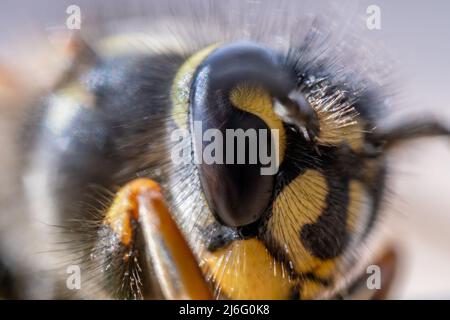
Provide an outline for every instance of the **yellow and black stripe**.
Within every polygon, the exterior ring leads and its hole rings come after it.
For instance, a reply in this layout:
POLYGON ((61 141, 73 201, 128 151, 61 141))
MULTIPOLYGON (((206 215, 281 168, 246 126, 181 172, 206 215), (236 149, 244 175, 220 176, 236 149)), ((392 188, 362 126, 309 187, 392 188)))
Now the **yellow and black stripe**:
MULTIPOLYGON (((304 90, 319 119, 321 129, 313 145, 304 138, 301 133, 282 121, 274 112, 274 94, 267 89, 267 82, 260 86, 251 79, 240 78, 226 90, 214 92, 209 101, 216 110, 201 109, 203 113, 209 113, 206 118, 215 120, 216 125, 227 123, 217 109, 229 108, 224 112, 229 120, 238 115, 239 119, 258 117, 253 120, 255 125, 261 121, 266 128, 280 130, 279 152, 281 164, 273 186, 273 192, 267 208, 258 222, 239 228, 239 232, 219 232, 223 227, 214 222, 205 229, 215 229, 217 233, 203 232, 213 238, 206 240, 209 250, 203 259, 205 272, 210 275, 221 294, 231 298, 319 298, 326 289, 333 287, 342 273, 342 269, 348 259, 349 248, 363 239, 375 218, 382 187, 384 167, 381 161, 367 159, 361 155, 364 147, 366 135, 371 125, 369 118, 364 118, 357 110, 366 106, 352 105, 345 98, 342 90, 334 88, 327 103, 304 90)), ((225 185, 214 180, 214 193, 222 195, 227 194, 225 185)), ((199 70, 210 68, 207 54, 206 61, 196 61, 199 70)), ((209 48, 210 54, 216 59, 225 52, 209 48)), ((246 179, 237 179, 232 186, 239 189, 246 179)), ((203 184, 203 191, 209 192, 210 186, 208 182, 203 184)), ((191 88, 195 86, 195 77, 192 77, 191 88)), ((209 203, 213 211, 220 208, 209 203)), ((215 172, 208 173, 210 180, 215 172)), ((244 72, 253 72, 248 67, 244 72)), ((246 200, 240 199, 240 206, 246 200)), ((277 77, 271 72, 270 77, 277 77)))

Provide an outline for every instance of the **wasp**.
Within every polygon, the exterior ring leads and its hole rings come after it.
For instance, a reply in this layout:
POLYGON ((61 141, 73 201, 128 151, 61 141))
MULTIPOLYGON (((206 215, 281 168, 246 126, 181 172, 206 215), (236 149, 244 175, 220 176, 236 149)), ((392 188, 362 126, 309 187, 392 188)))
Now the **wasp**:
MULTIPOLYGON (((389 108, 383 86, 336 56, 346 53, 341 47, 325 47, 327 38, 315 22, 307 25, 287 14, 283 22, 266 11, 257 16, 264 26, 251 19, 231 19, 232 14, 219 6, 210 21, 194 23, 196 40, 187 41, 182 37, 190 32, 182 17, 179 30, 169 30, 163 19, 146 33, 128 33, 87 41, 80 35, 73 38, 74 58, 51 92, 43 98, 27 121, 19 190, 26 214, 43 223, 30 226, 30 237, 45 251, 15 271, 3 266, 12 292, 20 292, 23 297, 126 299, 156 298, 177 299, 303 299, 352 298, 365 284, 365 269, 370 263, 379 263, 384 275, 382 284, 387 290, 396 259, 388 249, 380 259, 375 254, 379 223, 389 169, 386 158, 392 146, 414 137, 448 135, 448 128, 438 121, 421 119, 399 122, 388 127, 383 121, 389 108), (80 266, 81 285, 75 291, 67 288, 67 266, 80 266), (279 34, 293 34, 299 24, 307 31, 279 41, 279 34), (207 150, 216 161, 200 161, 207 150), (14 283, 19 274, 26 274, 25 281, 14 283), (181 153, 183 161, 174 161, 174 156, 181 153), (252 157, 255 152, 268 158, 252 157), (196 139, 197 133, 208 141, 196 139), (228 33, 230 27, 240 32, 228 33), (240 139, 241 148, 233 144, 240 139)), ((385 294, 369 292, 366 298, 379 298, 385 294)))

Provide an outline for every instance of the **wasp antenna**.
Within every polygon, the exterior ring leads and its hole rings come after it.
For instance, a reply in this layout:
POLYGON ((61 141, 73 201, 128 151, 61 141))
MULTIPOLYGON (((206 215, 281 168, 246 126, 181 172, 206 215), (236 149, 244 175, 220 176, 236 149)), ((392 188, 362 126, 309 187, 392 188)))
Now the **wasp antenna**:
POLYGON ((450 136, 450 127, 441 122, 436 119, 425 119, 423 120, 411 120, 395 125, 383 128, 380 128, 373 133, 374 140, 385 149, 388 149, 400 143, 408 141, 416 138, 425 137, 450 136))

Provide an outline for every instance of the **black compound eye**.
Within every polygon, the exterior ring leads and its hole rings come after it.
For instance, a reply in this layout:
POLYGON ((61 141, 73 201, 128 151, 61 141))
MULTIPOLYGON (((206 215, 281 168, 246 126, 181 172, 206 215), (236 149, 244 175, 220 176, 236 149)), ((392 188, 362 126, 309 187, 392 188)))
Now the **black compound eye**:
POLYGON ((190 97, 191 129, 194 141, 194 153, 199 167, 200 177, 204 193, 211 209, 221 223, 234 227, 248 225, 258 220, 269 206, 272 196, 278 164, 282 159, 284 146, 284 128, 282 122, 273 111, 274 98, 287 97, 295 85, 294 77, 283 65, 279 56, 272 51, 256 44, 244 42, 227 45, 214 50, 197 69, 192 82, 190 97), (278 131, 278 140, 274 139, 271 129, 278 131))

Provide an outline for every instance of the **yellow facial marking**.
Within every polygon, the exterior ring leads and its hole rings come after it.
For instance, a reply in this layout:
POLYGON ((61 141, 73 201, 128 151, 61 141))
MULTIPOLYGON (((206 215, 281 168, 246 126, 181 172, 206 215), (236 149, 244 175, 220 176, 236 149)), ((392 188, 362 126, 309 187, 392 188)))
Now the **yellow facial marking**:
POLYGON ((320 262, 314 270, 313 272, 316 276, 320 278, 327 279, 331 277, 336 271, 336 266, 339 260, 339 258, 333 258, 335 259, 324 260, 326 261, 320 260, 320 262))
POLYGON ((329 122, 323 121, 320 125, 321 131, 318 138, 318 144, 331 145, 335 146, 344 143, 348 144, 354 151, 358 151, 362 148, 364 141, 364 135, 363 130, 358 123, 351 124, 343 127, 335 127, 329 122))
POLYGON ((364 139, 364 128, 356 111, 351 106, 343 107, 336 111, 336 107, 319 106, 312 103, 312 105, 318 117, 320 126, 320 132, 317 141, 319 144, 335 146, 345 143, 349 145, 354 151, 359 151, 363 147, 364 139))
POLYGON ((328 276, 332 271, 334 267, 334 263, 332 260, 324 261, 312 256, 303 245, 299 235, 300 231, 305 224, 310 224, 315 223, 322 213, 326 205, 326 198, 329 190, 328 189, 325 177, 319 172, 315 170, 307 170, 306 172, 295 179, 287 186, 283 190, 274 201, 272 217, 269 221, 268 228, 277 242, 285 245, 281 249, 284 253, 293 263, 294 270, 299 273, 304 273, 313 272, 318 275, 323 276, 328 276))
POLYGON ((180 128, 187 128, 187 116, 190 92, 190 88, 193 76, 197 68, 201 63, 213 50, 217 48, 219 44, 214 44, 203 49, 191 56, 181 67, 176 74, 173 84, 171 94, 172 106, 173 104, 172 113, 173 119, 180 128))
POLYGON ((293 284, 289 278, 282 265, 274 260, 262 242, 256 239, 249 239, 247 240, 238 240, 233 242, 228 246, 212 253, 207 253, 207 257, 204 261, 204 268, 206 273, 211 275, 216 285, 220 287, 221 292, 233 299, 285 299, 289 298, 293 284))
POLYGON ((310 300, 318 297, 323 290, 324 290, 324 286, 316 281, 310 280, 306 280, 300 283, 300 299, 305 300, 310 300))
POLYGON ((268 92, 261 88, 245 85, 241 85, 231 91, 230 99, 234 106, 242 110, 255 115, 261 119, 269 128, 278 130, 279 134, 279 146, 275 145, 275 150, 279 151, 279 159, 282 161, 284 157, 286 145, 286 135, 283 123, 273 110, 273 102, 271 97, 268 92))

